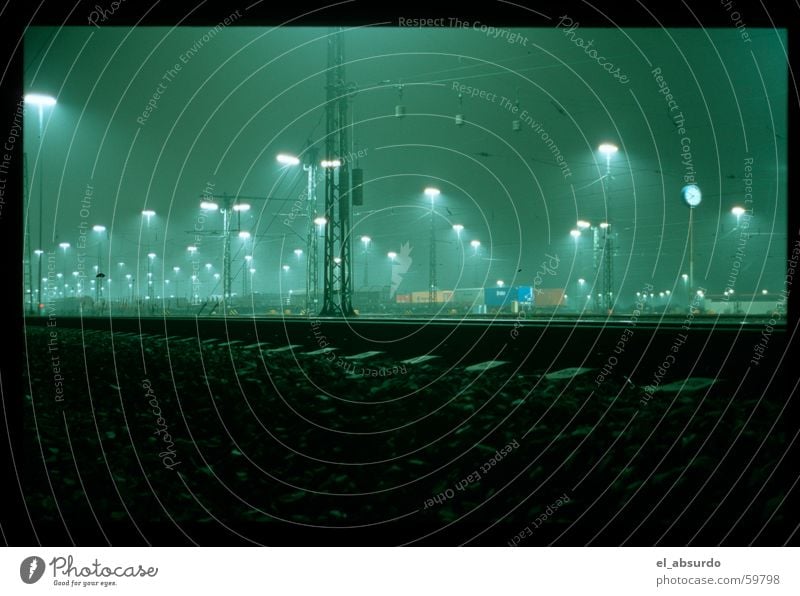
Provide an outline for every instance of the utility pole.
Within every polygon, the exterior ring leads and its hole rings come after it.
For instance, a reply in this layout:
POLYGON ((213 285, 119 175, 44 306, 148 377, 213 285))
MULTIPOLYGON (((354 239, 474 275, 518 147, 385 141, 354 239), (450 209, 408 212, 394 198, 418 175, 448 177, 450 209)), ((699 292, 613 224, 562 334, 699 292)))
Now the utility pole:
POLYGON ((320 315, 325 316, 353 316, 351 264, 352 264, 350 218, 351 203, 350 188, 350 170, 347 162, 340 160, 348 151, 348 89, 345 78, 343 29, 339 28, 328 38, 326 88, 326 139, 323 166, 325 170, 325 217, 327 221, 325 229, 323 305, 320 315))

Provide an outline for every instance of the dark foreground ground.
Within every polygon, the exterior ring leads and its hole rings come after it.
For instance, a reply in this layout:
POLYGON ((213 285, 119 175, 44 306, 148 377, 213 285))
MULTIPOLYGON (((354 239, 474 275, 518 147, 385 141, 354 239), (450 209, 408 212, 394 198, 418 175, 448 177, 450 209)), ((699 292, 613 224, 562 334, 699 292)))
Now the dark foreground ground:
MULTIPOLYGON (((586 353, 599 354, 590 371, 561 379, 550 377, 552 359, 521 358, 486 371, 466 370, 477 358, 455 364, 445 358, 403 365, 389 346, 364 362, 338 358, 358 350, 309 355, 319 344, 271 353, 286 341, 224 343, 190 336, 164 338, 58 327, 56 351, 47 327, 27 328, 23 450, 18 466, 30 518, 40 541, 53 544, 440 544, 523 545, 780 544, 792 538, 798 517, 786 500, 796 469, 786 451, 796 432, 786 419, 787 389, 764 367, 745 375, 742 359, 722 365, 689 358, 693 378, 710 378, 679 388, 668 385, 687 376, 666 376, 653 394, 644 390, 666 352, 631 350, 597 383, 600 362, 607 362, 610 346, 545 346, 562 363, 575 353, 574 366, 587 366, 586 353)), ((466 351, 455 340, 447 351, 466 351)))

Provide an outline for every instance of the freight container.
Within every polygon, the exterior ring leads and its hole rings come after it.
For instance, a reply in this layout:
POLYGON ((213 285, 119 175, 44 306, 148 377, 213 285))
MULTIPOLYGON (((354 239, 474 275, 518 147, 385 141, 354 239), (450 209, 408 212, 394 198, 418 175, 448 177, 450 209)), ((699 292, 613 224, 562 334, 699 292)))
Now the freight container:
POLYGON ((429 291, 417 291, 411 293, 411 302, 417 304, 425 303, 429 303, 429 291))
POLYGON ((564 296, 565 292, 563 288, 537 288, 534 293, 534 307, 538 308, 545 307, 551 307, 562 306, 564 302, 564 296))
POLYGON ((457 288, 452 292, 451 302, 455 305, 466 307, 485 305, 485 298, 483 288, 457 288))
POLYGON ((487 307, 497 309, 502 308, 509 304, 516 296, 516 288, 500 287, 484 288, 485 303, 487 307))
POLYGON ((530 307, 534 301, 533 289, 532 286, 519 286, 516 290, 516 301, 519 302, 522 307, 530 307))

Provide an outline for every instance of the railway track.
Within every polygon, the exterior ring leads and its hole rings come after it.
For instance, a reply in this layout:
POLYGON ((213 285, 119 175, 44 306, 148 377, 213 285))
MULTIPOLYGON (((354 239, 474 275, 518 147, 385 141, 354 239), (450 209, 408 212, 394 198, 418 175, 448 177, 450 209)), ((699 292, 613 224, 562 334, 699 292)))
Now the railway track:
MULTIPOLYGON (((670 359, 670 376, 740 376, 753 357, 767 323, 760 320, 728 319, 640 318, 578 319, 394 319, 378 317, 360 317, 352 319, 289 317, 141 317, 58 317, 57 326, 88 331, 162 338, 168 344, 183 341, 194 341, 223 348, 229 345, 247 346, 269 354, 273 351, 288 351, 305 356, 336 357, 357 362, 378 358, 387 363, 412 365, 421 364, 479 370, 503 366, 511 370, 556 370, 569 367, 608 368, 610 364, 642 382, 652 374, 652 368, 670 359)), ((768 374, 777 363, 785 347, 784 328, 773 328, 767 351, 757 364, 749 366, 753 375, 768 374)), ((47 318, 29 318, 24 324, 32 326, 47 325, 47 318)))

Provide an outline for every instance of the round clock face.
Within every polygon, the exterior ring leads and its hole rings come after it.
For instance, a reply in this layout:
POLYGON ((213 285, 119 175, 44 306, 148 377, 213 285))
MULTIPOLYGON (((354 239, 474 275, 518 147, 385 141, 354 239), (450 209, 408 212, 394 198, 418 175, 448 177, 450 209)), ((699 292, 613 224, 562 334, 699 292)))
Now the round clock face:
POLYGON ((683 187, 681 191, 682 197, 686 204, 691 207, 695 207, 700 204, 701 200, 701 192, 698 186, 694 184, 690 184, 683 187))

